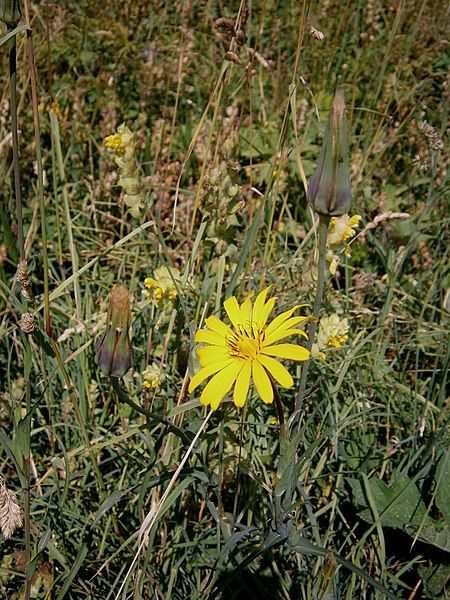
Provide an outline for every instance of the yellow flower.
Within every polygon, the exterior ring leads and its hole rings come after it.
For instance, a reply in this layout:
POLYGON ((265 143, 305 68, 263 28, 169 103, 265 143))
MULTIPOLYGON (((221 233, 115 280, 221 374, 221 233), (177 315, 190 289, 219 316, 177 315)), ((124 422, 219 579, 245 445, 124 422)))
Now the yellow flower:
POLYGON ((140 213, 143 208, 143 197, 141 193, 140 171, 135 156, 135 137, 132 131, 123 123, 117 129, 116 133, 105 138, 104 142, 106 147, 113 150, 115 157, 115 162, 118 167, 119 175, 118 185, 123 188, 124 192, 123 202, 127 207, 130 213, 134 217, 139 217, 140 213))
POLYGON ((356 232, 354 227, 358 227, 361 216, 359 215, 354 215, 350 218, 348 214, 344 214, 339 217, 333 217, 330 222, 327 245, 332 246, 338 245, 354 236, 356 232))
POLYGON ((331 274, 335 274, 340 261, 340 256, 334 251, 338 251, 343 243, 344 246, 341 252, 349 258, 351 254, 350 246, 344 243, 354 236, 356 232, 355 228, 358 227, 361 216, 359 215, 354 215, 350 218, 348 214, 344 214, 339 217, 333 217, 330 221, 330 223, 327 240, 327 259, 329 263, 329 270, 331 274))
POLYGON ((106 137, 104 141, 106 147, 112 149, 117 156, 122 156, 125 152, 125 146, 119 133, 114 134, 106 137))
POLYGON ((177 298, 177 289, 175 283, 179 281, 179 272, 175 269, 169 269, 163 266, 156 269, 154 273, 154 278, 147 277, 144 281, 144 288, 143 292, 147 299, 154 301, 157 306, 161 308, 168 304, 172 303, 177 298))
POLYGON ((159 367, 153 363, 147 366, 145 370, 142 373, 144 379, 143 386, 148 389, 157 389, 160 385, 164 379, 164 375, 161 371, 159 367))
POLYGON ((276 298, 266 300, 270 286, 258 295, 253 305, 250 294, 240 306, 235 297, 231 297, 224 302, 224 307, 232 325, 226 324, 214 315, 207 318, 205 322, 208 329, 200 329, 195 336, 195 341, 209 345, 198 349, 199 360, 202 367, 191 380, 189 391, 193 392, 204 380, 213 375, 212 379, 207 383, 200 397, 202 404, 210 405, 213 410, 217 409, 224 396, 234 387, 233 400, 237 407, 244 406, 252 379, 258 393, 264 402, 271 403, 274 397, 273 380, 287 389, 293 385, 292 377, 285 367, 272 357, 301 361, 309 360, 310 352, 300 345, 287 343, 275 344, 290 335, 297 334, 307 337, 304 331, 294 328, 309 317, 292 316, 299 306, 295 306, 279 315, 267 325, 268 318, 274 307, 276 298))
POLYGON ((319 323, 319 328, 316 341, 313 345, 311 353, 314 358, 324 359, 327 356, 321 351, 326 348, 339 348, 347 341, 348 337, 349 324, 346 318, 341 319, 336 313, 329 316, 322 317, 319 323))

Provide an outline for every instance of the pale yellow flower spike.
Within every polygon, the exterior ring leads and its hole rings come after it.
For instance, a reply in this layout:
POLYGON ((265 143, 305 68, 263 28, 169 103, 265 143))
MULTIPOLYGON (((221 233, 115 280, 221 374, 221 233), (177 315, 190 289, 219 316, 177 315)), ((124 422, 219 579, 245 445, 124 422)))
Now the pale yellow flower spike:
POLYGON ((105 146, 113 151, 115 156, 115 162, 118 168, 120 177, 117 183, 123 188, 124 192, 123 201, 130 213, 134 217, 139 217, 143 207, 143 197, 141 193, 140 171, 135 156, 135 145, 133 133, 124 123, 117 128, 116 133, 106 137, 104 141, 105 146))
POLYGON ((351 256, 350 246, 346 244, 347 240, 355 236, 356 232, 355 228, 359 226, 359 222, 361 219, 361 215, 354 215, 350 218, 348 214, 344 214, 339 217, 333 217, 330 222, 327 240, 327 259, 329 263, 329 270, 331 274, 335 274, 339 263, 339 255, 335 252, 339 252, 342 246, 344 246, 342 251, 347 257, 351 256))
POLYGON ((215 316, 208 317, 205 322, 208 329, 200 329, 195 336, 195 341, 206 345, 198 350, 198 356, 202 368, 193 376, 188 391, 193 392, 199 385, 212 376, 200 396, 201 404, 210 405, 213 410, 217 409, 225 395, 233 389, 233 400, 236 406, 242 408, 245 404, 252 380, 259 395, 266 404, 274 401, 274 382, 286 388, 293 386, 293 378, 287 370, 276 358, 285 358, 298 361, 308 360, 310 356, 309 350, 299 345, 290 343, 275 343, 292 335, 307 337, 304 330, 295 328, 308 317, 291 316, 300 307, 296 306, 280 315, 266 325, 277 298, 267 298, 270 287, 259 293, 253 305, 250 294, 240 306, 235 297, 231 297, 224 302, 224 307, 231 324, 227 325, 215 316))
POLYGON ((341 319, 336 313, 331 315, 322 317, 319 323, 319 328, 316 340, 312 348, 311 353, 314 358, 325 359, 327 355, 322 351, 328 348, 340 348, 347 341, 349 328, 348 320, 345 318, 341 319))
POLYGON ((164 266, 155 270, 154 274, 154 278, 149 277, 144 280, 144 288, 143 292, 147 299, 152 301, 161 309, 169 307, 177 297, 177 289, 175 283, 179 281, 180 277, 179 272, 175 269, 169 269, 164 266))

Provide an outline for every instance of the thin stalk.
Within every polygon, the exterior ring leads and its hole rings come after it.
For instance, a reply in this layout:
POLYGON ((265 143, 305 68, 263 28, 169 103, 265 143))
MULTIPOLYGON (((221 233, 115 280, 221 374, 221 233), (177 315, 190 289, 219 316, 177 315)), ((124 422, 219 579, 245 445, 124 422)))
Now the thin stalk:
POLYGON ((16 84, 17 56, 16 37, 15 35, 8 40, 9 61, 10 85, 11 126, 12 130, 13 162, 14 183, 16 208, 17 228, 18 246, 20 259, 24 261, 25 257, 24 234, 23 229, 22 204, 20 185, 19 154, 18 143, 17 95, 16 84))
MULTIPOLYGON (((311 350, 317 328, 319 313, 322 303, 326 272, 326 249, 328 229, 331 218, 329 215, 320 215, 319 222, 318 273, 317 288, 313 311, 313 319, 309 330, 307 347, 310 352, 311 350)), ((292 420, 293 423, 297 423, 304 398, 306 387, 309 368, 310 364, 310 360, 303 362, 299 390, 295 402, 295 411, 292 420)))
POLYGON ((28 0, 24 0, 24 4, 25 20, 28 26, 27 31, 27 50, 29 66, 32 101, 35 136, 37 171, 37 190, 40 214, 41 224, 42 255, 43 265, 44 299, 44 320, 46 333, 50 338, 52 335, 52 330, 50 316, 49 293, 49 275, 47 247, 46 218, 46 214, 44 198, 44 180, 42 158, 39 114, 37 92, 36 66, 34 48, 32 34, 32 30, 29 26, 29 11, 28 0))
MULTIPOLYGON (((31 423, 29 420, 27 430, 25 437, 27 445, 24 454, 24 472, 27 484, 23 492, 24 506, 24 537, 26 569, 24 588, 24 599, 29 600, 31 593, 31 586, 34 573, 34 569, 30 570, 31 548, 31 512, 30 501, 31 471, 30 466, 31 462, 30 441, 31 437, 30 433, 31 423)), ((25 396, 26 402, 26 415, 30 414, 31 406, 31 383, 30 379, 32 363, 30 342, 28 336, 24 335, 24 376, 26 384, 26 392, 25 396)))
MULTIPOLYGON (((286 430, 284 414, 282 405, 277 388, 271 380, 274 396, 275 405, 277 410, 279 425, 280 455, 284 450, 286 442, 286 430)), ((281 496, 275 494, 274 498, 275 512, 275 519, 276 527, 278 527, 282 521, 282 512, 281 496)))

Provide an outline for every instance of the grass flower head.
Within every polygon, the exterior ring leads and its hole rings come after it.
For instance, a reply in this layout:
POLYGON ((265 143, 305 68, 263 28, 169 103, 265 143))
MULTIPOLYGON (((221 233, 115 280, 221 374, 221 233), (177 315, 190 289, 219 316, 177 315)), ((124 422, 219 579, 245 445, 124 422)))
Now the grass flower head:
POLYGON ((293 380, 288 370, 275 358, 283 358, 299 361, 309 360, 310 352, 300 345, 289 343, 276 343, 290 336, 296 334, 307 337, 304 331, 295 327, 309 317, 293 316, 299 305, 287 310, 268 322, 276 301, 275 296, 267 300, 270 287, 259 293, 253 305, 250 294, 240 306, 235 297, 231 297, 224 302, 224 308, 232 324, 228 325, 214 315, 207 318, 205 322, 208 329, 200 329, 195 336, 195 341, 206 345, 198 350, 199 361, 202 367, 191 380, 189 391, 193 392, 208 377, 213 376, 202 392, 200 398, 202 404, 210 405, 213 410, 217 409, 224 396, 234 387, 233 400, 237 407, 243 407, 246 401, 250 385, 252 380, 259 395, 265 403, 271 403, 274 398, 273 381, 288 389, 293 385, 293 380))

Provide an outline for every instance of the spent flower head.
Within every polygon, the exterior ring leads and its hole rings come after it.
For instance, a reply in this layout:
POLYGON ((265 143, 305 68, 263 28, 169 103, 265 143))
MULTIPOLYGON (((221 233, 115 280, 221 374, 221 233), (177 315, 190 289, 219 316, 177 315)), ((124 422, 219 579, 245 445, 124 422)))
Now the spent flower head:
POLYGON ((309 318, 302 316, 292 316, 299 307, 295 306, 279 315, 268 323, 269 316, 273 309, 276 301, 275 296, 267 300, 270 286, 258 294, 253 305, 250 294, 240 306, 235 297, 231 297, 225 301, 223 305, 231 323, 229 326, 214 315, 207 318, 205 322, 207 329, 199 329, 195 336, 195 341, 206 345, 198 350, 198 357, 202 368, 193 376, 188 391, 193 392, 203 381, 212 376, 199 397, 203 405, 210 405, 213 410, 217 409, 223 398, 234 386, 233 401, 237 407, 244 407, 252 379, 259 395, 265 403, 271 403, 274 398, 274 381, 286 388, 293 386, 293 379, 288 370, 274 358, 283 358, 299 361, 309 360, 310 354, 307 349, 297 344, 278 342, 292 335, 307 337, 304 331, 295 327, 309 318))
POLYGON ((327 355, 322 351, 329 348, 339 348, 347 341, 349 328, 348 320, 345 318, 340 318, 336 313, 329 316, 325 316, 320 319, 318 332, 316 340, 313 345, 311 351, 311 355, 315 358, 325 359, 327 355))
POLYGON ((159 308, 164 309, 171 305, 177 297, 177 288, 176 284, 179 282, 180 276, 179 272, 175 269, 162 266, 155 270, 153 278, 149 277, 144 280, 144 288, 143 292, 146 298, 154 302, 159 308))

